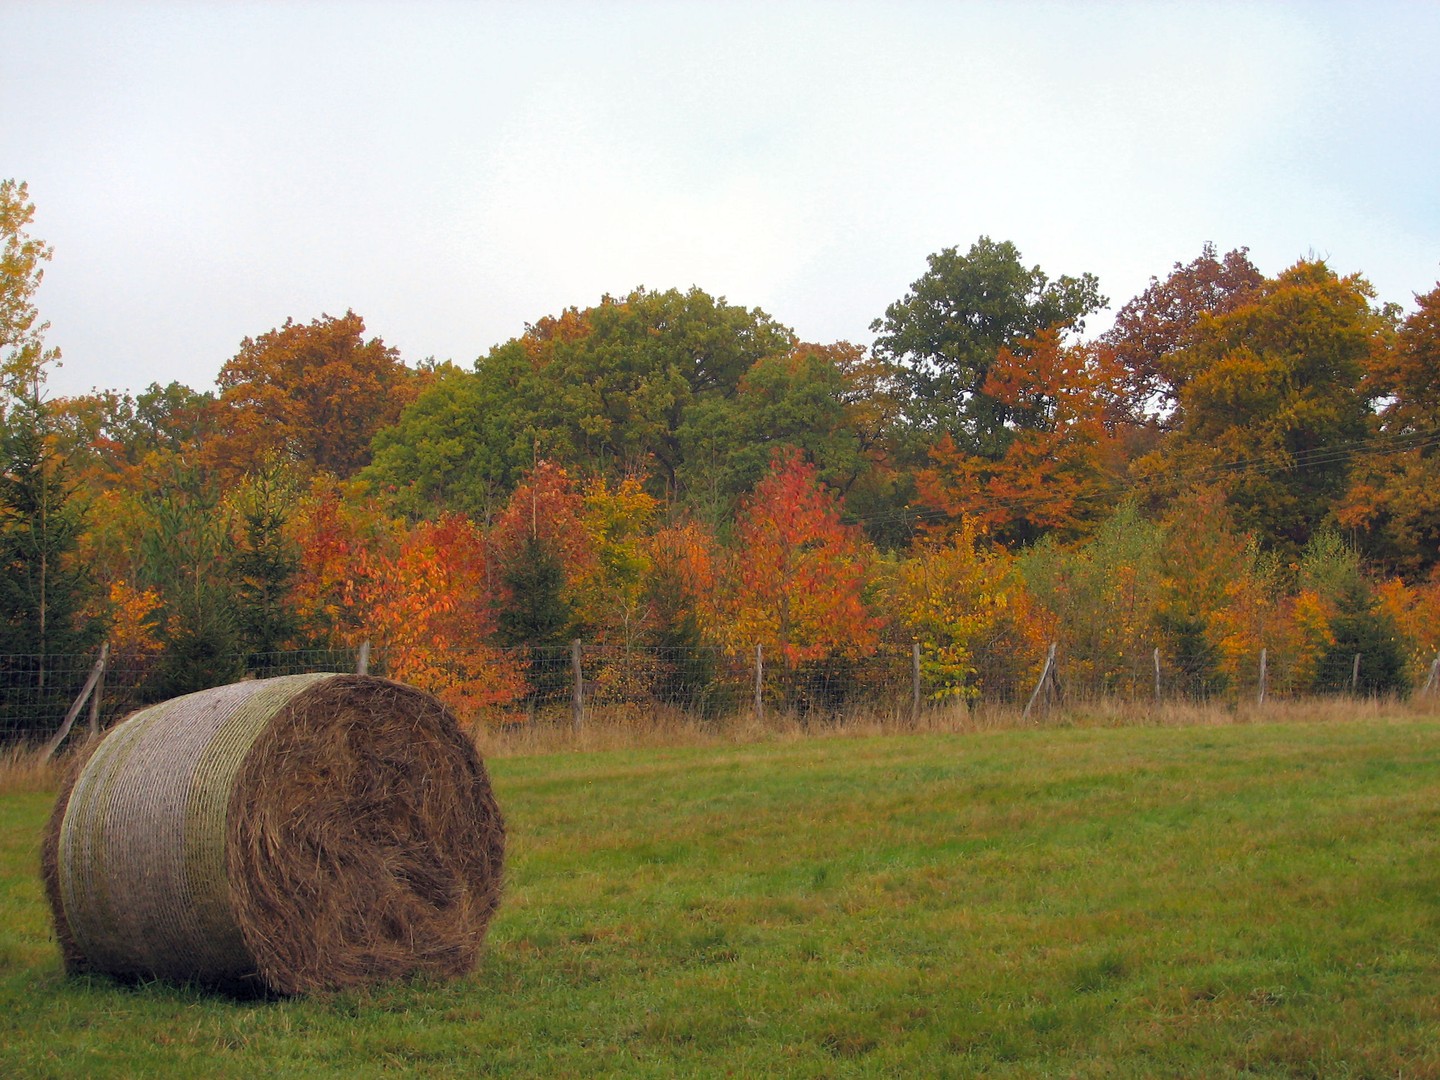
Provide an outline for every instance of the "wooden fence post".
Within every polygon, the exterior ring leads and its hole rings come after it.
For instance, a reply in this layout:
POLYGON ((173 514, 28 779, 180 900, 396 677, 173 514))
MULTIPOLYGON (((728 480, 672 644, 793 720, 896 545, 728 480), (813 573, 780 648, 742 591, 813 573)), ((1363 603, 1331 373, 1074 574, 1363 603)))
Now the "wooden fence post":
POLYGON ((1267 649, 1263 647, 1260 655, 1259 678, 1259 687, 1257 704, 1263 705, 1266 699, 1267 689, 1267 649))
POLYGON ((1440 681, 1440 655, 1437 656, 1430 666, 1428 677, 1424 687, 1421 691, 1422 695, 1430 692, 1435 689, 1440 681))
POLYGON ((1153 654, 1154 674, 1154 690, 1156 703, 1160 703, 1162 696, 1161 660, 1159 647, 1155 647, 1153 654))
POLYGON ((1055 660, 1056 652, 1058 643, 1052 643, 1049 649, 1046 661, 1039 680, 1023 712, 1022 719, 1028 720, 1032 708, 1041 693, 1049 682, 1053 687, 1055 660))
POLYGON ((764 666, 762 645, 757 645, 755 653, 755 674, 753 712, 756 723, 763 722, 763 676, 764 666))
POLYGON ((368 670, 371 646, 370 640, 366 639, 360 645, 357 658, 356 670, 356 674, 363 676, 368 674, 368 670))
POLYGON ((94 690, 90 699, 90 707, 88 721, 88 726, 91 737, 98 736, 104 678, 108 660, 109 645, 106 641, 102 645, 98 664, 100 671, 94 690))
POLYGON ((912 723, 918 725, 921 711, 921 644, 916 640, 912 645, 912 723))
POLYGON ((1352 695, 1356 694, 1358 689, 1358 681, 1361 664, 1361 654, 1357 653, 1354 657, 1350 683, 1350 691, 1352 695))
POLYGON ((42 750, 42 759, 47 760, 53 755, 70 731, 90 695, 95 688, 103 671, 108 650, 102 648, 102 653, 93 666, 81 691, 67 713, 60 728, 42 750))
POLYGON ((578 734, 581 730, 583 719, 583 698, 582 645, 580 639, 574 639, 571 644, 572 690, 572 731, 578 734))

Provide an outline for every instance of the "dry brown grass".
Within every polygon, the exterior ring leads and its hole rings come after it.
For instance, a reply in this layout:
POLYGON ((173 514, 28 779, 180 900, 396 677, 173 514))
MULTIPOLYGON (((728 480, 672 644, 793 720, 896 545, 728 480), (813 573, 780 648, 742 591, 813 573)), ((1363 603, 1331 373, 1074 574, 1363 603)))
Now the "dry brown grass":
POLYGON ((0 750, 0 796, 25 793, 54 792, 69 769, 69 764, 80 751, 77 746, 51 759, 44 758, 39 747, 23 744, 0 750))

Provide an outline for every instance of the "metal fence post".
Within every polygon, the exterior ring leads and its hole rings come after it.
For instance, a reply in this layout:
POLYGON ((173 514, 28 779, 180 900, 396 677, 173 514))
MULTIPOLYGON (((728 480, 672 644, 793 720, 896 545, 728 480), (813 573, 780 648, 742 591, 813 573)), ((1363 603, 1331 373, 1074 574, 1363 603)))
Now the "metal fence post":
POLYGON ((578 734, 582 728, 583 718, 583 698, 582 645, 580 639, 574 639, 571 644, 572 690, 572 731, 578 734))
POLYGON ((757 645, 755 653, 755 673, 753 710, 756 723, 763 722, 763 674, 764 670, 763 645, 757 645))
POLYGON ((916 640, 912 645, 912 722, 918 725, 921 711, 921 644, 916 640))

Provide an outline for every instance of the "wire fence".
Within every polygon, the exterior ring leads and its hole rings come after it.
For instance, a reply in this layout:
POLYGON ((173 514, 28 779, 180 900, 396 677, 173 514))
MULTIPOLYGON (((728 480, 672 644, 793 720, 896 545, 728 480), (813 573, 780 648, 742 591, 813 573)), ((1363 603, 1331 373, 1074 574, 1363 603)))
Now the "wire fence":
MULTIPOLYGON (((866 654, 791 660, 758 648, 735 653, 713 648, 664 648, 575 642, 569 645, 493 650, 481 667, 505 670, 504 689, 481 697, 458 692, 478 677, 475 657, 456 657, 416 672, 383 648, 297 650, 192 660, 181 680, 163 655, 108 655, 91 694, 80 699, 89 677, 97 671, 97 655, 0 655, 0 743, 45 742, 56 735, 71 712, 76 731, 103 731, 134 710, 182 692, 233 681, 310 672, 365 672, 416 683, 444 698, 467 724, 579 725, 597 721, 643 724, 680 713, 703 722, 741 714, 795 716, 805 725, 854 716, 911 718, 936 705, 980 702, 1026 706, 1102 699, 1143 702, 1283 699, 1307 692, 1366 694, 1363 655, 1321 683, 1302 680, 1292 658, 1262 650, 1241 677, 1192 670, 1156 651, 1097 673, 1093 663, 1067 657, 1062 643, 1051 648, 1051 660, 1021 660, 1000 649, 977 651, 957 682, 954 669, 937 670, 933 657, 917 645, 890 645, 866 654)), ((1418 666, 1412 687, 1417 694, 1440 694, 1440 659, 1418 666)))

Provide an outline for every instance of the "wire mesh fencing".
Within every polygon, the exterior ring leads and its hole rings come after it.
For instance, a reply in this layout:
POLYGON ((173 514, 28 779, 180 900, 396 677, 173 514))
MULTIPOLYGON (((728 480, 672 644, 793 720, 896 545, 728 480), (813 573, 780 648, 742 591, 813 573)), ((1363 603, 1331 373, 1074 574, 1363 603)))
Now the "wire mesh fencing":
MULTIPOLYGON (((1044 657, 1021 657, 1003 648, 977 649, 964 665, 942 665, 918 643, 891 643, 867 652, 806 656, 765 649, 674 648, 578 642, 488 650, 483 656, 428 657, 423 667, 383 647, 291 650, 238 656, 188 658, 184 666, 163 655, 109 655, 91 696, 79 698, 98 661, 96 655, 0 655, 0 743, 43 742, 53 737, 76 706, 76 731, 102 731, 135 709, 186 692, 237 680, 311 672, 366 672, 410 682, 443 698, 467 725, 579 725, 595 722, 642 725, 677 716, 704 723, 742 714, 758 717, 792 717, 805 727, 855 718, 916 720, 925 709, 982 703, 1021 706, 1043 702, 1046 707, 1096 700, 1142 703, 1283 698, 1318 689, 1312 680, 1306 685, 1293 657, 1263 651, 1241 671, 1228 673, 1166 657, 1158 649, 1103 668, 1055 647, 1056 662, 1047 668, 1044 657)), ((1440 695, 1440 660, 1416 669, 1415 693, 1440 695)), ((1321 691, 1360 693, 1362 657, 1321 691)))

